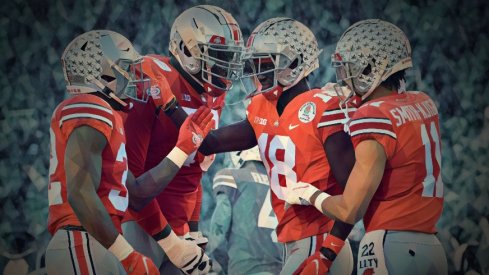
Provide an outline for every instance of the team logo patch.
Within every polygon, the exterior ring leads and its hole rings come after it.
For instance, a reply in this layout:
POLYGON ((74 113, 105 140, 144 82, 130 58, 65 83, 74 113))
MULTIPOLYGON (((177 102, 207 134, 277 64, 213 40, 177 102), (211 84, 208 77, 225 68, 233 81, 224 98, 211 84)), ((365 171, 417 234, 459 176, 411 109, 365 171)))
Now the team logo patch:
POLYGON ((160 99, 160 94, 161 92, 158 86, 151 86, 148 90, 148 92, 147 92, 152 98, 156 99, 160 99))
POLYGON ((313 120, 316 114, 316 107, 315 103, 311 102, 306 102, 308 103, 303 104, 299 110, 298 113, 298 117, 301 122, 306 123, 307 123, 313 120))
POLYGON ((199 134, 197 134, 193 132, 192 135, 192 141, 196 146, 197 144, 197 146, 201 144, 203 140, 203 137, 199 134))

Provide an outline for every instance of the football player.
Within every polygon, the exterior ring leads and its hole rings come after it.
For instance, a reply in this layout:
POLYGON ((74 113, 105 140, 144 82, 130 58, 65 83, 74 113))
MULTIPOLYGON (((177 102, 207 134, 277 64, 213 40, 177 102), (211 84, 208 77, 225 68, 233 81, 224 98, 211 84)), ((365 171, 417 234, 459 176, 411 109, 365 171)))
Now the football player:
MULTIPOLYGON (((281 274, 292 274, 306 258, 312 255, 324 255, 325 261, 320 261, 321 271, 329 269, 333 260, 337 258, 331 269, 334 274, 351 274, 353 260, 349 244, 342 246, 353 225, 337 222, 332 230, 333 221, 311 206, 295 206, 287 207, 284 200, 288 182, 306 182, 322 190, 337 194, 342 192, 342 184, 345 184, 354 162, 353 148, 348 136, 342 129, 346 118, 340 107, 338 98, 330 95, 331 90, 311 89, 306 77, 319 67, 319 50, 315 36, 308 28, 298 21, 288 18, 272 18, 257 26, 248 39, 247 46, 252 53, 245 66, 245 73, 251 72, 246 82, 253 86, 253 96, 247 110, 247 119, 237 123, 212 131, 203 142, 199 150, 205 154, 248 149, 258 144, 270 181, 272 206, 278 219, 277 233, 279 242, 285 243, 286 249, 285 261, 281 274)), ((354 108, 348 110, 353 113, 354 108)))
MULTIPOLYGON (((144 57, 144 63, 149 64, 147 69, 143 68, 144 74, 157 76, 167 87, 163 89, 173 93, 176 100, 169 98, 161 90, 161 100, 149 102, 155 106, 136 102, 132 111, 128 113, 124 123, 127 130, 127 151, 129 159, 129 168, 136 176, 145 173, 160 162, 176 144, 180 125, 188 115, 194 112, 201 106, 211 107, 216 127, 224 102, 225 92, 232 88, 232 81, 238 78, 242 71, 241 56, 244 48, 240 29, 236 21, 229 13, 218 7, 207 5, 201 5, 187 9, 176 18, 171 29, 169 46, 170 56, 150 55, 144 57)), ((213 157, 205 157, 200 154, 192 154, 173 180, 157 198, 138 214, 132 216, 144 230, 157 239, 168 225, 157 221, 161 210, 177 235, 193 239, 203 246, 208 240, 199 233, 198 225, 202 196, 201 181, 202 175, 213 161, 213 157)))
MULTIPOLYGON (((190 154, 197 149, 202 139, 213 125, 210 109, 202 108, 183 122, 177 144, 155 168, 136 178, 128 171, 125 147, 126 141, 122 118, 117 111, 129 109, 128 96, 133 78, 129 71, 140 63, 140 57, 130 42, 120 34, 104 29, 85 33, 75 38, 66 48, 61 59, 69 97, 58 105, 52 116, 50 131, 51 148, 49 194, 49 214, 48 229, 53 236, 46 251, 47 274, 160 274, 152 261, 136 251, 121 234, 121 220, 128 207, 140 209, 166 185, 176 173, 190 154)), ((164 240, 167 245, 179 246, 179 255, 182 265, 196 269, 210 269, 208 260, 201 250, 190 255, 182 253, 186 247, 179 238, 170 236, 164 240)))
MULTIPOLYGON (((353 93, 361 97, 362 103, 349 124, 349 132, 355 148, 356 162, 342 196, 321 192, 306 184, 293 184, 286 198, 289 203, 299 203, 307 201, 329 216, 352 224, 363 218, 366 231, 359 248, 357 274, 447 274, 447 265, 444 249, 435 235, 436 229, 435 225, 441 215, 443 203, 443 184, 441 176, 441 144, 438 112, 435 104, 427 94, 417 91, 409 92, 405 90, 405 69, 412 67, 410 43, 401 29, 386 21, 371 19, 355 23, 344 32, 337 44, 335 52, 332 56, 332 63, 336 70, 337 80, 350 88, 353 93)), ((312 262, 306 269, 314 267, 312 262)))
POLYGON ((216 202, 216 206, 211 219, 209 238, 209 243, 206 250, 214 256, 221 266, 225 274, 279 274, 282 264, 283 246, 277 242, 277 238, 275 230, 278 222, 272 207, 270 197, 271 193, 265 167, 261 161, 258 148, 256 145, 252 149, 230 153, 235 168, 224 168, 215 175, 213 183, 213 192, 216 202))

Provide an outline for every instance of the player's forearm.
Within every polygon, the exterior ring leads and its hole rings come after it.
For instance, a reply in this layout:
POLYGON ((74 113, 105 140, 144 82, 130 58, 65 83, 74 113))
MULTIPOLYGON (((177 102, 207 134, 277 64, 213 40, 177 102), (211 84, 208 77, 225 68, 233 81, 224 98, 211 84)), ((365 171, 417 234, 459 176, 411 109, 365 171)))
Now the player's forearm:
POLYGON ((383 176, 386 160, 385 153, 378 143, 374 141, 364 141, 357 146, 356 153, 356 161, 348 180, 344 191, 342 195, 334 196, 328 196, 315 194, 311 200, 314 205, 318 205, 315 200, 319 198, 323 202, 320 202, 323 213, 333 218, 338 219, 344 222, 353 224, 361 219, 365 213, 371 200, 378 188, 383 176))
MULTIPOLYGON (((339 195, 337 196, 331 196, 322 201, 321 206, 322 213, 333 219, 349 224, 354 224, 364 216, 353 206, 350 206, 346 203, 343 195, 339 195)), ((312 204, 316 205, 316 199, 314 198, 311 200, 312 204)))
MULTIPOLYGON (((130 194, 129 206, 138 212, 142 208, 161 192, 162 192, 175 176, 179 170, 186 158, 186 154, 181 156, 177 156, 182 160, 177 159, 171 160, 171 157, 166 157, 156 166, 143 174, 134 180, 129 180, 126 185, 130 194)), ((184 152, 177 152, 181 154, 184 152)))
POLYGON ((175 102, 173 106, 167 110, 165 112, 166 116, 168 116, 173 123, 178 127, 176 128, 180 128, 180 127, 188 116, 187 114, 181 107, 178 103, 179 102, 175 102))
POLYGON ((251 148, 257 144, 256 138, 253 129, 247 120, 244 120, 212 131, 211 131, 204 140, 199 149, 200 152, 205 155, 209 155, 217 153, 245 150, 251 148))
POLYGON ((82 225, 87 231, 93 237, 106 248, 108 248, 112 245, 119 234, 99 197, 97 195, 93 187, 88 186, 88 184, 80 184, 80 188, 72 189, 68 194, 68 200, 71 206, 82 225))

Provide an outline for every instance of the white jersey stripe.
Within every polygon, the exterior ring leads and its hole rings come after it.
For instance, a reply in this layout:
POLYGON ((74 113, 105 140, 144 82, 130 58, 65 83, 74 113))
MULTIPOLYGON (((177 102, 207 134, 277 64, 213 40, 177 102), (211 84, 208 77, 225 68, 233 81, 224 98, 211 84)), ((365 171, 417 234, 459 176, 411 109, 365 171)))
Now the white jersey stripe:
POLYGON ((389 119, 385 118, 364 118, 360 119, 357 119, 350 122, 349 126, 351 126, 362 123, 383 123, 387 124, 392 125, 392 123, 389 119))
POLYGON ((62 117, 59 123, 60 128, 61 127, 64 121, 75 118, 91 118, 95 119, 100 120, 106 123, 111 127, 113 127, 112 121, 103 116, 87 113, 76 113, 74 114, 66 115, 62 117))
POLYGON ((335 120, 329 121, 318 123, 318 128, 326 126, 329 126, 337 124, 341 124, 345 122, 347 120, 345 119, 338 119, 340 120, 335 120))
MULTIPOLYGON (((331 115, 340 114, 344 113, 344 110, 338 109, 340 110, 336 109, 338 110, 327 111, 323 112, 323 116, 331 115)), ((348 112, 353 112, 357 110, 357 108, 347 108, 348 112)))
POLYGON ((388 130, 380 129, 371 128, 367 129, 362 129, 350 132, 350 136, 353 137, 360 134, 372 133, 385 134, 390 136, 395 139, 397 138, 396 134, 393 132, 388 130))
POLYGON ((68 231, 67 229, 66 233, 67 232, 69 236, 69 240, 70 244, 69 243, 70 248, 69 248, 73 258, 72 259, 75 266, 74 265, 75 270, 75 274, 81 274, 80 267, 79 269, 78 257, 76 253, 74 236, 72 231, 68 231))
POLYGON ((219 175, 214 178, 214 182, 221 180, 227 181, 230 182, 235 182, 234 177, 229 175, 219 175))
POLYGON ((94 275, 92 271, 92 263, 90 262, 91 258, 89 254, 88 253, 87 242, 89 241, 87 237, 87 234, 83 233, 80 232, 82 237, 83 251, 85 258, 86 263, 89 275, 94 275))
POLYGON ((91 108, 100 110, 106 112, 110 114, 113 114, 112 110, 111 110, 108 108, 100 106, 101 105, 86 103, 76 103, 74 104, 70 104, 63 107, 62 110, 66 110, 76 108, 91 108))
POLYGON ((222 181, 217 181, 219 182, 214 182, 213 186, 212 188, 214 189, 219 186, 226 186, 231 187, 237 189, 237 185, 234 183, 222 181))

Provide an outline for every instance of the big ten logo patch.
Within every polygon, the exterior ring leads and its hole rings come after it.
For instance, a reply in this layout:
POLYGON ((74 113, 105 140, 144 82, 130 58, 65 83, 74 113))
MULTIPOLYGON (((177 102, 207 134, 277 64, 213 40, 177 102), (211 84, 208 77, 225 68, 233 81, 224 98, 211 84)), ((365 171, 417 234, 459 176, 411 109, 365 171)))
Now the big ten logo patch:
POLYGON ((267 119, 259 117, 255 117, 254 119, 254 123, 256 124, 265 125, 267 124, 267 119))

